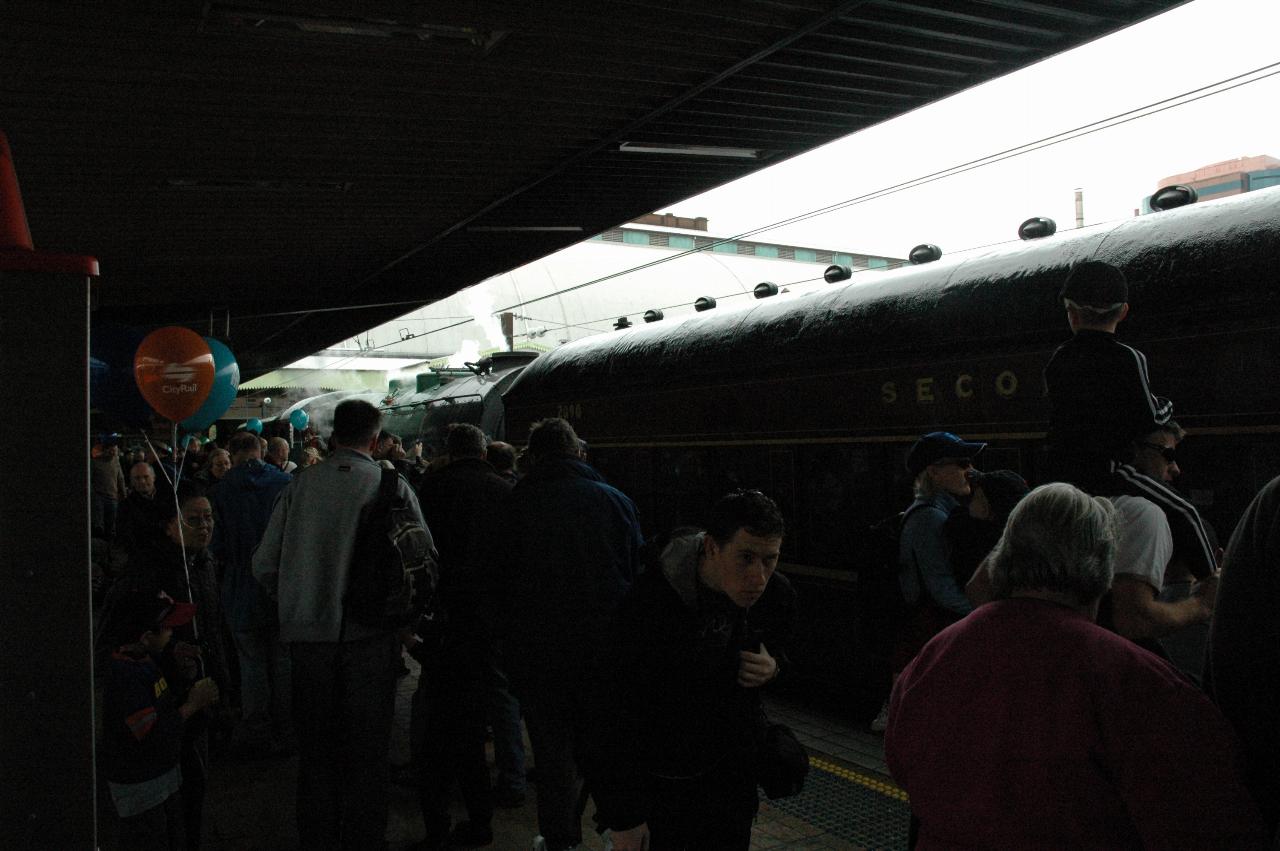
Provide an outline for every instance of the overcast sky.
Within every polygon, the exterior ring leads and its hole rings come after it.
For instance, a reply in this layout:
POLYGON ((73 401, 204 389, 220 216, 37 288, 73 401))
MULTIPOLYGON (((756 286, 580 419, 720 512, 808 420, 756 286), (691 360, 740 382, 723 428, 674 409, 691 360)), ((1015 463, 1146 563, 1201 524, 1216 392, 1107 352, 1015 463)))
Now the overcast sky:
MULTIPOLYGON (((1280 60, 1280 0, 1197 0, 1136 26, 826 146, 720 188, 658 211, 708 217, 715 235, 736 234, 1132 110, 1280 60)), ((1262 154, 1280 157, 1280 75, 1003 162, 768 232, 759 239, 903 257, 913 245, 932 241, 948 251, 1015 238, 1018 224, 1036 214, 1056 219, 1060 230, 1074 226, 1074 188, 1084 189, 1086 225, 1129 216, 1161 178, 1226 159, 1262 154)))

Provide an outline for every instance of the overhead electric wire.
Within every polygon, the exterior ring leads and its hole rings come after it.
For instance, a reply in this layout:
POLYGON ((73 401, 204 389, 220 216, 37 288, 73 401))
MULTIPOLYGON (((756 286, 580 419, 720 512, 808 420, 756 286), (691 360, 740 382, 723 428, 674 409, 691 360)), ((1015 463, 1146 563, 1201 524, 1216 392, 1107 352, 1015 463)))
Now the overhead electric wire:
POLYGON ((1099 120, 918 177, 728 237, 723 237, 703 245, 499 309, 506 311, 570 292, 713 248, 717 245, 735 241, 904 191, 1072 140, 1139 119, 1147 117, 1280 74, 1280 69, 1246 80, 1242 78, 1280 67, 1279 61, 1099 120), (1239 80, 1232 85, 1224 85, 1239 80))
MULTIPOLYGON (((1064 131, 879 189, 727 237, 714 239, 703 245, 602 276, 495 310, 494 314, 509 311, 711 249, 719 245, 739 240, 925 185, 1118 126, 1258 82, 1280 74, 1280 60, 1175 95, 1064 131)), ((239 319, 268 318, 408 305, 421 306, 421 300, 414 299, 302 310, 240 315, 239 319)), ((446 330, 475 321, 474 316, 415 335, 421 336, 446 330)))

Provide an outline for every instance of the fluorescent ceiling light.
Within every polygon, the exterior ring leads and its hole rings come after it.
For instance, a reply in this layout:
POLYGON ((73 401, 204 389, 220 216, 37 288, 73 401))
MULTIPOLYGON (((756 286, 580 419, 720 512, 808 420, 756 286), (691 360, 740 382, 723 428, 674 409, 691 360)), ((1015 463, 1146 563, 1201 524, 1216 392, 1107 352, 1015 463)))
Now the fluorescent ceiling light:
POLYGON ((232 178, 210 179, 170 178, 161 181, 160 188, 181 191, 233 192, 242 191, 277 192, 327 192, 331 191, 346 192, 352 187, 351 181, 321 180, 265 179, 248 179, 232 178))
POLYGON ((583 226, 471 226, 466 229, 471 232, 491 232, 495 233, 506 232, 583 232, 583 226))
POLYGON ((439 47, 469 51, 487 55, 509 32, 504 30, 484 30, 474 27, 381 19, 316 15, 310 16, 250 8, 233 3, 214 2, 206 4, 200 31, 210 26, 257 33, 294 34, 335 37, 393 39, 423 43, 439 47))
POLYGON ((750 159, 760 159, 764 152, 759 149, 683 144, 670 144, 623 142, 619 144, 619 152, 652 153, 672 155, 705 156, 750 159))

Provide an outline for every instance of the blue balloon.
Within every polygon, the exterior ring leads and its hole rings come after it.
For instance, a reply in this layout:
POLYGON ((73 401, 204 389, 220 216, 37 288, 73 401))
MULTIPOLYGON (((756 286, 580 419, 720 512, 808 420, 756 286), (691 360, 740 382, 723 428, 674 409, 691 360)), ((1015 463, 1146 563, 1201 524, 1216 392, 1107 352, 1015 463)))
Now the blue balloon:
POLYGON ((89 374, 91 406, 105 416, 100 425, 110 427, 123 426, 131 428, 147 427, 151 421, 151 409, 142 396, 134 377, 134 356, 145 334, 142 330, 107 322, 94 322, 90 332, 89 374))
POLYGON ((238 363, 234 355, 226 345, 212 337, 203 337, 214 357, 215 373, 213 385, 207 398, 196 412, 179 424, 188 431, 200 431, 206 429, 227 411, 236 398, 240 376, 238 363))
POLYGON ((289 420, 294 429, 300 431, 306 428, 309 421, 309 416, 305 410, 301 409, 296 409, 290 415, 289 420))
POLYGON ((244 424, 244 429, 255 434, 261 435, 263 425, 261 419, 254 417, 256 418, 251 418, 244 424))

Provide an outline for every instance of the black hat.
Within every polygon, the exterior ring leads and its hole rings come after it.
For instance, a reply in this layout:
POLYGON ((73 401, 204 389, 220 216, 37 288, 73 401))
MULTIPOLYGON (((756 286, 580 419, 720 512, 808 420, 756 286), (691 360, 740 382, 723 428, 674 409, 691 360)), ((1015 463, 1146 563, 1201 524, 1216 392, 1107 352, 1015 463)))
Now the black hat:
POLYGON ((1109 308, 1128 301, 1128 289, 1126 280, 1122 271, 1113 265, 1099 261, 1089 260, 1077 264, 1071 269, 1063 286, 1060 296, 1063 300, 1069 300, 1078 305, 1099 308, 1109 308))
POLYGON ((196 614, 196 606, 191 603, 177 602, 162 591, 157 593, 138 589, 127 591, 114 599, 107 614, 110 635, 114 643, 119 644, 134 642, 145 632, 180 626, 189 622, 196 614))
POLYGON ((966 442, 954 433, 938 431, 926 434, 919 438, 909 451, 906 460, 906 466, 913 478, 917 476, 927 467, 944 458, 970 458, 980 453, 987 444, 979 442, 966 442))
POLYGON ((1021 476, 1009 469, 974 473, 970 478, 971 487, 982 490, 991 508, 993 516, 1000 519, 1006 519, 1014 507, 1029 491, 1029 487, 1021 476))

